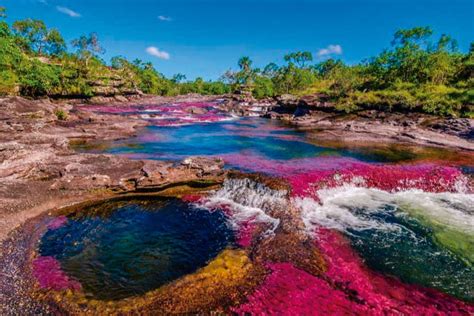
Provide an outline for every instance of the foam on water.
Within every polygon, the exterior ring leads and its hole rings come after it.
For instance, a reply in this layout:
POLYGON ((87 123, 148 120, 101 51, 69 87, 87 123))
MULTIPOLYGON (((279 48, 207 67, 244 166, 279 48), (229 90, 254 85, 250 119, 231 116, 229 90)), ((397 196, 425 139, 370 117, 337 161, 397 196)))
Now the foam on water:
POLYGON ((351 244, 373 269, 390 275, 394 275, 406 282, 418 284, 437 289, 466 300, 474 301, 474 270, 471 266, 474 262, 474 194, 444 192, 436 193, 413 189, 395 192, 389 192, 374 188, 361 187, 353 184, 345 184, 337 187, 321 189, 317 191, 318 201, 310 197, 297 197, 292 200, 301 209, 303 220, 307 230, 321 243, 320 234, 321 229, 334 229, 343 233, 350 239, 351 244))
POLYGON ((284 205, 288 202, 285 198, 287 191, 273 190, 262 184, 256 182, 246 178, 244 179, 227 179, 224 183, 223 187, 210 196, 199 203, 200 206, 207 209, 220 209, 224 208, 229 210, 229 216, 234 227, 237 231, 243 225, 250 223, 259 223, 268 224, 270 227, 266 234, 270 234, 279 226, 279 220, 268 215, 265 211, 276 205, 284 205))
POLYGON ((397 212, 404 213, 414 213, 406 209, 416 209, 440 225, 471 234, 474 232, 474 194, 444 192, 438 193, 425 192, 420 190, 414 189, 396 192, 389 192, 374 188, 359 187, 352 184, 345 184, 338 187, 321 189, 316 192, 320 202, 315 201, 312 197, 295 198, 295 202, 302 210, 302 215, 307 228, 311 230, 318 226, 347 231, 348 228, 357 230, 372 229, 394 229, 394 225, 381 220, 372 219, 366 216, 378 212, 383 212, 383 208, 388 205, 396 208, 397 212), (355 214, 354 209, 362 210, 355 214))

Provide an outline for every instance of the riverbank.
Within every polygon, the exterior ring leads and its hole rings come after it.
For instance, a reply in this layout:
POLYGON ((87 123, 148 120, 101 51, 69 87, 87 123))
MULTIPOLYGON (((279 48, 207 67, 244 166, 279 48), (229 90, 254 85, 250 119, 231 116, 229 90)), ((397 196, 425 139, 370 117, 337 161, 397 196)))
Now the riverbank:
MULTIPOLYGON (((299 130, 306 131, 305 135, 319 141, 323 132, 331 136, 331 130, 313 131, 309 125, 296 124, 301 117, 314 117, 314 112, 306 115, 281 114, 283 105, 269 102, 260 104, 219 97, 219 99, 191 95, 178 98, 147 97, 102 105, 11 98, 0 100, 1 115, 0 142, 0 208, 2 221, 0 227, 2 274, 5 278, 0 289, 3 294, 0 309, 9 315, 13 311, 24 314, 53 313, 108 312, 119 314, 133 307, 145 313, 197 312, 220 311, 231 306, 239 306, 241 311, 258 311, 269 306, 248 294, 261 292, 279 300, 281 293, 273 289, 272 280, 285 283, 284 275, 295 274, 293 279, 323 282, 310 291, 312 296, 320 295, 322 303, 332 298, 333 284, 314 277, 331 268, 330 254, 337 243, 332 241, 324 247, 324 238, 336 238, 330 234, 319 232, 323 238, 314 243, 307 230, 313 207, 320 207, 317 203, 298 204, 313 198, 308 188, 325 183, 330 185, 365 178, 368 186, 388 190, 418 188, 427 192, 455 192, 461 184, 464 191, 471 192, 472 177, 464 176, 459 169, 450 167, 451 157, 438 166, 428 159, 427 164, 369 164, 349 158, 316 156, 308 159, 278 160, 259 160, 242 149, 233 157, 243 169, 273 175, 271 178, 246 174, 242 176, 224 169, 224 160, 217 157, 193 157, 174 162, 149 160, 130 155, 85 153, 72 149, 104 141, 131 140, 149 125, 163 124, 158 128, 168 128, 162 116, 176 120, 179 126, 171 129, 191 128, 194 123, 233 119, 237 116, 255 115, 272 118, 274 113, 283 115, 272 119, 298 127, 284 135, 285 124, 251 125, 249 121, 241 120, 241 126, 226 126, 233 132, 237 143, 241 142, 240 136, 259 138, 259 147, 272 149, 276 155, 280 145, 291 151, 305 145, 295 137, 299 130), (230 202, 234 207, 225 208, 229 221, 239 226, 235 236, 240 249, 226 250, 206 267, 189 276, 142 296, 112 303, 84 300, 81 293, 55 292, 40 288, 32 275, 33 262, 52 263, 37 253, 38 240, 54 219, 63 220, 67 210, 87 205, 82 203, 138 194, 156 197, 160 195, 177 197, 186 202, 199 203, 203 208, 214 209, 230 202), (263 144, 269 135, 280 136, 279 140, 293 141, 295 147, 286 148, 288 143, 263 144), (183 106, 171 107, 168 103, 188 102, 183 106), (262 238, 266 233, 275 234, 273 238, 262 238), (210 194, 203 190, 220 189, 210 194), (327 288, 330 292, 317 294, 327 288), (264 275, 270 276, 263 282, 264 275)), ((472 150, 459 150, 459 143, 472 141, 452 134, 454 141, 446 144, 438 143, 436 147, 456 149, 459 166, 472 166, 472 150)), ((389 141, 382 137, 391 125, 382 122, 376 131, 363 140, 353 141, 350 146, 385 146, 389 141)), ((471 307, 437 294, 436 301, 453 302, 445 307, 469 311, 471 307)), ((374 304, 379 298, 361 288, 356 291, 374 304)), ((339 268, 359 261, 358 256, 332 265, 339 268)), ((334 131, 354 135, 340 123, 334 125, 334 131)), ((341 122, 353 124, 361 117, 342 116, 341 122)), ((223 146, 213 142, 223 130, 205 140, 213 143, 214 151, 223 146)), ((411 301, 408 293, 403 299, 410 308, 423 304, 411 301)), ((351 308, 352 299, 342 299, 341 308, 351 308)), ((372 275, 360 270, 361 279, 372 279, 372 275)), ((341 138, 329 136, 326 140, 341 144, 341 138)), ((412 294, 412 289, 396 283, 396 287, 412 294)), ((199 125, 206 134, 214 125, 199 125)), ((192 140, 192 149, 205 146, 192 140)), ((417 294, 424 299, 428 299, 424 290, 417 294)), ((224 155, 226 163, 231 162, 232 155, 224 155)), ((418 144, 408 139, 397 143, 418 144)), ((225 138, 224 145, 232 142, 232 138, 225 138)), ((159 138, 165 133, 162 129, 155 137, 159 138)), ((391 309, 391 303, 382 308, 391 309)), ((443 138, 443 134, 438 132, 437 137, 443 138)), ((353 293, 349 288, 342 292, 353 293)), ((329 304, 321 303, 320 309, 329 304)), ((340 271, 333 275, 338 279, 340 271)), ((164 151, 171 152, 169 145, 164 151)))
MULTIPOLYGON (((123 192, 154 188, 177 182, 184 182, 217 177, 221 172, 223 161, 208 159, 196 159, 178 164, 154 161, 132 160, 112 155, 101 155, 78 153, 70 148, 71 143, 98 140, 115 140, 132 136, 149 123, 137 117, 123 117, 82 111, 67 103, 54 103, 47 99, 33 101, 20 98, 0 99, 1 116, 0 131, 0 218, 0 240, 4 239, 8 232, 26 220, 48 210, 97 197, 103 197, 123 192), (56 114, 59 108, 67 114, 67 119, 59 120, 56 114)), ((137 102, 167 103, 168 99, 146 97, 137 102)), ((182 99, 189 100, 194 98, 188 97, 182 99)))
POLYGON ((349 114, 337 110, 333 104, 327 100, 326 96, 317 94, 300 97, 288 95, 272 99, 265 99, 260 101, 251 99, 241 102, 236 99, 227 101, 226 108, 244 116, 262 116, 270 119, 282 121, 294 126, 299 129, 309 131, 315 139, 323 141, 334 141, 347 142, 353 145, 368 143, 399 143, 474 151, 474 120, 466 118, 447 118, 415 112, 390 112, 375 110, 365 110, 349 114))
MULTIPOLYGON (((71 149, 71 144, 120 139, 132 137, 151 122, 138 115, 123 116, 87 111, 87 105, 82 106, 80 101, 73 102, 42 100, 29 100, 17 97, 0 99, 1 116, 0 135, 0 180, 2 184, 0 194, 0 208, 2 217, 0 237, 4 238, 8 231, 28 218, 54 207, 90 198, 90 195, 103 195, 112 192, 128 191, 184 179, 194 180, 199 178, 199 173, 222 169, 222 161, 217 162, 202 160, 190 171, 187 165, 176 166, 171 163, 154 161, 134 160, 112 155, 101 155, 78 153, 71 149), (62 111, 66 117, 58 119, 57 111, 62 111)), ((310 136, 319 141, 349 143, 353 146, 366 146, 391 143, 425 145, 469 151, 474 151, 473 132, 473 119, 444 119, 418 114, 405 114, 373 112, 366 112, 348 115, 330 112, 324 104, 283 101, 249 102, 225 97, 218 108, 239 116, 258 115, 285 122, 308 132, 310 136)), ((202 102, 213 101, 218 98, 196 95, 177 97, 157 97, 149 96, 120 100, 105 106, 117 108, 140 104, 165 104, 175 102, 202 102)), ((109 103, 113 100, 102 100, 109 103)))

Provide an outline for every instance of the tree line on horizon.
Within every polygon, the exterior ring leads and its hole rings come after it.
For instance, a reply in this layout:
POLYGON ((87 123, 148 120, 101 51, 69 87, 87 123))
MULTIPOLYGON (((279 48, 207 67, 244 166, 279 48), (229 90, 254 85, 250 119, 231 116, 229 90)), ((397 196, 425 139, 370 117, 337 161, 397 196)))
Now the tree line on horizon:
POLYGON ((271 98, 285 94, 301 95, 319 94, 334 103, 338 111, 352 112, 364 109, 376 109, 384 111, 415 111, 444 116, 474 117, 474 42, 466 54, 459 51, 455 40, 444 34, 434 40, 431 27, 419 27, 399 30, 395 33, 390 47, 376 56, 354 65, 348 65, 340 60, 330 59, 315 63, 311 52, 293 52, 284 56, 285 63, 281 65, 271 63, 262 68, 253 67, 252 59, 243 56, 238 62, 238 70, 225 72, 220 79, 215 81, 205 81, 201 77, 189 82, 181 73, 169 79, 157 71, 151 63, 138 60, 130 61, 123 57, 113 57, 108 65, 100 56, 104 51, 96 33, 79 37, 71 42, 71 51, 58 30, 47 28, 43 21, 31 19, 16 21, 10 26, 5 20, 6 10, 0 6, 0 95, 21 95, 33 97, 45 96, 62 97, 92 97, 96 93, 93 86, 117 82, 124 93, 139 90, 146 94, 165 95, 170 96, 191 93, 214 95, 231 93, 252 94, 256 99, 271 98))
POLYGON ((340 60, 330 59, 314 64, 311 52, 295 52, 284 56, 285 64, 281 66, 271 63, 262 68, 253 68, 250 57, 243 57, 238 61, 239 71, 227 71, 221 78, 235 90, 246 91, 258 98, 272 97, 284 94, 303 95, 320 94, 335 104, 335 108, 341 111, 352 112, 364 109, 415 111, 444 116, 455 116, 474 117, 474 42, 470 44, 470 50, 466 53, 459 52, 456 40, 444 34, 434 41, 432 28, 426 27, 414 27, 416 28, 399 30, 395 33, 390 47, 378 55, 355 65, 348 65, 340 60))

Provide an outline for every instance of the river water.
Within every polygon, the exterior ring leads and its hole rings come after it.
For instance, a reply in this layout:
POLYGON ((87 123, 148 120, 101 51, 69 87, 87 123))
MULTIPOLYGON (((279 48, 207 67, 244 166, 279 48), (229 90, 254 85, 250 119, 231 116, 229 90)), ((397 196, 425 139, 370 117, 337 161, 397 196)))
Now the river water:
POLYGON ((114 217, 69 218, 68 223, 47 233, 42 240, 42 256, 58 259, 64 270, 80 281, 97 278, 101 268, 84 269, 83 260, 95 261, 101 255, 100 263, 111 279, 89 287, 93 292, 105 284, 118 288, 116 296, 101 299, 116 299, 150 290, 200 268, 226 247, 257 248, 262 240, 274 238, 283 230, 309 237, 323 262, 324 272, 318 275, 296 264, 294 260, 269 260, 264 262, 268 274, 239 306, 232 306, 231 310, 238 313, 310 314, 347 313, 367 314, 402 313, 472 313, 474 298, 474 200, 471 173, 474 165, 473 155, 438 149, 384 144, 349 144, 341 142, 319 142, 316 131, 296 129, 281 123, 256 117, 238 118, 220 111, 214 103, 184 103, 165 106, 139 106, 126 108, 88 107, 91 111, 140 116, 154 123, 136 137, 113 142, 102 142, 77 148, 82 151, 122 155, 134 159, 151 159, 177 161, 192 155, 223 157, 227 168, 265 174, 285 184, 286 189, 273 189, 249 179, 227 180, 221 189, 204 198, 192 200, 191 206, 177 206, 177 219, 169 214, 170 206, 155 207, 151 216, 135 205, 119 208, 114 217), (164 269, 163 275, 155 271, 157 282, 140 282, 123 272, 114 272, 131 255, 116 243, 137 245, 126 238, 138 239, 145 231, 149 231, 137 247, 146 247, 155 257, 138 253, 146 259, 130 264, 143 270, 164 269), (230 234, 222 225, 222 218, 199 215, 196 219, 182 214, 190 207, 211 213, 223 206, 227 225, 235 234, 230 234), (200 246, 182 240, 186 225, 200 237, 204 227, 213 233, 211 240, 204 237, 200 246), (97 254, 97 248, 84 253, 84 238, 95 245, 102 244, 121 255, 97 254), (63 240, 66 234, 83 248, 70 249, 66 244, 58 245, 54 240, 63 240), (271 210, 278 209, 295 210, 296 217, 289 221, 271 210), (187 224, 170 227, 156 227, 155 222, 187 224), (119 229, 133 231, 125 236, 112 232, 119 229), (197 262, 176 259, 191 257, 195 251, 197 262), (121 282, 122 288, 135 287, 137 291, 122 291, 117 284, 121 282), (177 253, 169 250, 174 247, 181 249, 177 253), (160 251, 168 254, 165 262, 160 251), (74 271, 89 271, 85 275, 74 271), (98 231, 97 225, 107 227, 98 231))

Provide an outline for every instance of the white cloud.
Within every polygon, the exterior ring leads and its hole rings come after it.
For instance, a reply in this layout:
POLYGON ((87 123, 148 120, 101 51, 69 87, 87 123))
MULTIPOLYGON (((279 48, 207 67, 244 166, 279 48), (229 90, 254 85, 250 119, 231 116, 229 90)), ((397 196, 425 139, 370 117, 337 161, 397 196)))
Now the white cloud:
POLYGON ((166 21, 167 22, 172 21, 172 18, 168 16, 165 16, 162 15, 158 16, 158 19, 162 21, 166 21))
POLYGON ((333 55, 341 55, 342 53, 342 47, 339 45, 328 45, 327 47, 319 50, 317 54, 318 57, 323 57, 333 55))
POLYGON ((150 55, 154 56, 161 59, 168 60, 170 59, 170 54, 167 52, 166 51, 162 51, 156 47, 151 46, 146 49, 146 52, 150 55))
POLYGON ((78 13, 66 7, 57 6, 56 9, 60 12, 65 14, 71 17, 76 18, 81 17, 81 14, 78 13))

